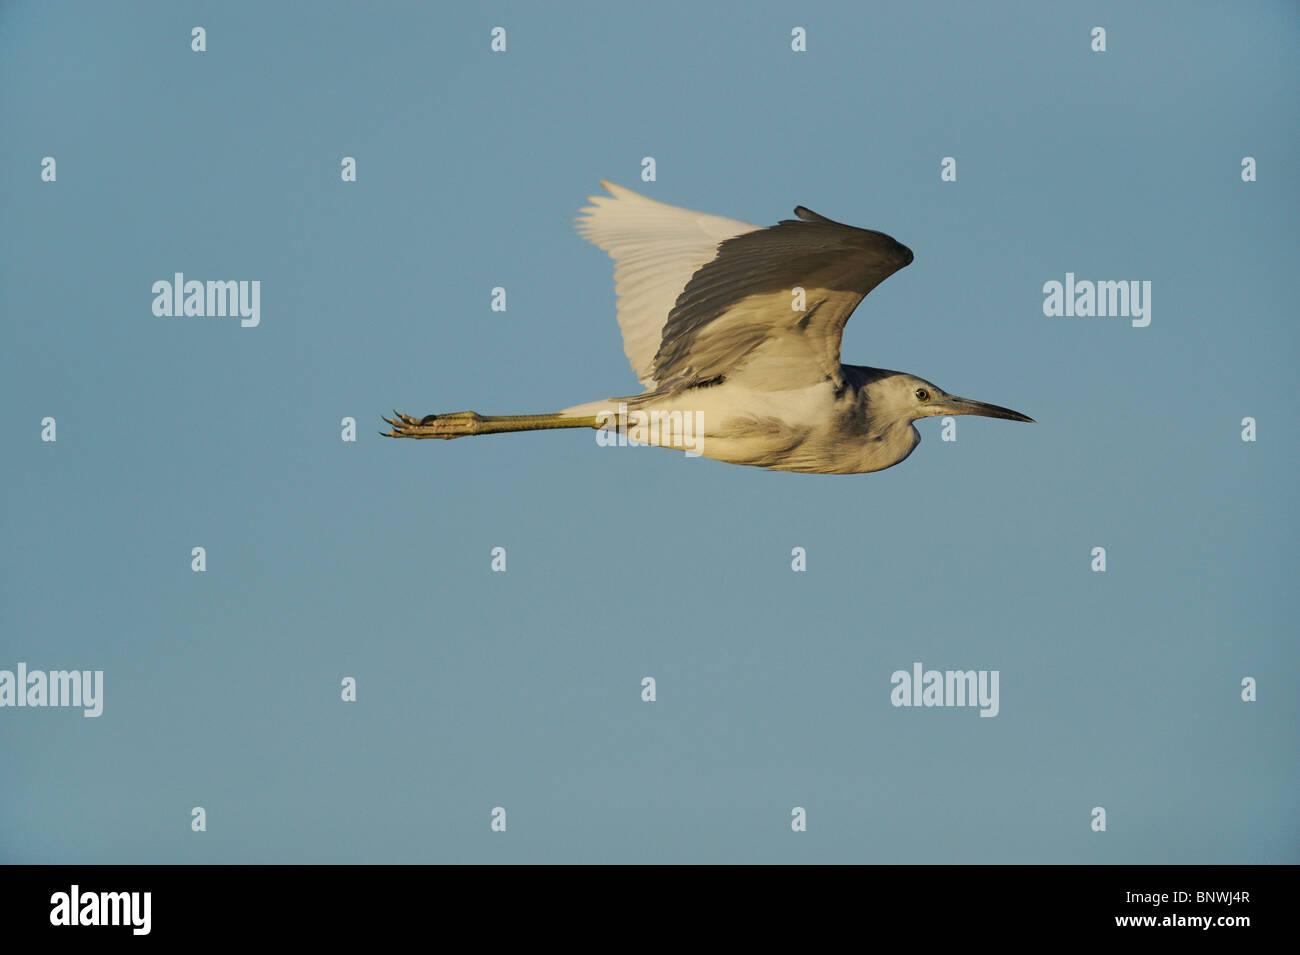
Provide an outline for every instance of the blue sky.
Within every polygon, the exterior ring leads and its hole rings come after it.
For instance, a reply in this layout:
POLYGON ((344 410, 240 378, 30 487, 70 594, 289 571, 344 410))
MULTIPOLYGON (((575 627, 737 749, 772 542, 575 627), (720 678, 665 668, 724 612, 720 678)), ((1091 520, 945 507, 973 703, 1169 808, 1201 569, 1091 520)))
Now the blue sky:
POLYGON ((12 862, 975 862, 1226 863, 1297 861, 1296 447, 1289 417, 1296 386, 1297 11, 1283 2, 1227 5, 811 4, 494 5, 490 11, 430 5, 137 4, 129 17, 101 5, 14 3, 0 8, 0 297, 4 507, 0 515, 0 668, 103 670, 104 713, 0 707, 0 859, 12 862), (375 434, 388 410, 536 413, 637 390, 618 337, 610 259, 574 234, 570 221, 603 177, 674 204, 766 225, 798 205, 897 237, 917 258, 865 300, 844 336, 844 361, 910 371, 953 391, 1032 414, 1035 426, 966 417, 949 443, 931 419, 906 463, 875 475, 836 477, 762 472, 655 449, 602 448, 582 431, 401 443, 375 434), (154 316, 151 284, 173 276, 260 281, 262 322, 154 316), (1042 286, 1070 272, 1087 279, 1151 281, 1152 322, 1044 316, 1042 286), (892 707, 890 674, 924 667, 1000 672, 1000 710, 892 707), (507 52, 488 51, 492 27, 507 28, 507 52), (807 28, 807 53, 790 51, 792 27, 807 28), (357 182, 340 180, 341 157, 357 158, 357 182), (939 181, 944 156, 957 159, 957 182, 939 181), (642 157, 656 157, 656 182, 640 182, 642 157), (492 287, 507 288, 508 310, 489 309, 492 287), (1092 27, 1107 29, 1107 52, 1090 50, 1092 27), (339 440, 344 416, 359 422, 356 442, 339 440), (807 832, 791 831, 791 808, 807 809, 807 832), (806 548, 807 572, 791 571, 791 548, 806 548), (207 52, 190 50, 192 27, 205 27, 207 52), (192 547, 206 548, 207 571, 191 572, 192 547), (343 677, 357 680, 357 702, 339 699, 343 677), (507 571, 490 570, 492 548, 506 547, 507 571))

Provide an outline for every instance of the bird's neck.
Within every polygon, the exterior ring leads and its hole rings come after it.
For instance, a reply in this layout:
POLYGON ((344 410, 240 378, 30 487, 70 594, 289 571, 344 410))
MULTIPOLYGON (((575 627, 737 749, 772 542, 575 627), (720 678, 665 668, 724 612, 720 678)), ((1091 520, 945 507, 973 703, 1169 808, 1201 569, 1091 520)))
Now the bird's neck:
POLYGON ((906 459, 920 442, 920 435, 910 419, 899 418, 884 422, 875 422, 868 429, 867 439, 863 444, 863 460, 870 465, 869 470, 882 470, 895 465, 906 459))
POLYGON ((853 414, 863 430, 862 450, 864 461, 871 465, 866 470, 878 470, 892 466, 907 458, 920 441, 920 434, 915 427, 909 409, 895 408, 872 385, 884 379, 898 374, 890 371, 856 366, 846 366, 846 380, 852 389, 853 414))

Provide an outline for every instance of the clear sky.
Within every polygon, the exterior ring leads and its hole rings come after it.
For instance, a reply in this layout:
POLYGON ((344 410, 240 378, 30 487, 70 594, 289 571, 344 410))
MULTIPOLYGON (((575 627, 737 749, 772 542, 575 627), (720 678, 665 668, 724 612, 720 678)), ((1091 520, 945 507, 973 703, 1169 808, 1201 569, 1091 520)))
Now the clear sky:
POLYGON ((1226 4, 855 3, 449 4, 6 4, 0 8, 0 479, 0 668, 103 670, 103 711, 0 707, 0 862, 1300 862, 1296 451, 1298 8, 1281 1, 1226 4), (1038 424, 963 417, 950 443, 932 418, 907 462, 872 476, 767 473, 655 449, 601 448, 586 430, 408 443, 378 437, 380 413, 541 412, 637 390, 619 342, 610 259, 573 233, 571 219, 603 177, 674 204, 768 225, 798 205, 897 237, 917 258, 865 300, 843 339, 845 361, 913 372, 952 392, 1013 407, 1038 424), (1045 316, 1043 285, 1066 278, 1151 282, 1151 320, 1045 316), (998 671, 1000 709, 892 706, 892 673, 923 668, 998 671), (154 282, 186 278, 260 282, 260 320, 154 316, 154 282), (506 28, 507 52, 489 51, 494 26, 506 28), (807 29, 807 52, 791 51, 792 28, 807 29), (192 27, 206 28, 206 52, 191 51, 192 27))

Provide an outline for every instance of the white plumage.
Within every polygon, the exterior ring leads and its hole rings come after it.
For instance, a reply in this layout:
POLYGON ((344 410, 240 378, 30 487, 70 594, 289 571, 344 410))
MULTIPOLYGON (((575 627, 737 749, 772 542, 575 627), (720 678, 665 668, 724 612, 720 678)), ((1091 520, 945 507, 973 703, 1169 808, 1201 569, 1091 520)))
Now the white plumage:
POLYGON ((732 219, 700 213, 653 200, 602 179, 601 184, 611 195, 591 195, 575 221, 579 234, 610 254, 615 263, 614 273, 618 318, 626 354, 638 379, 647 390, 655 388, 653 362, 661 342, 663 327, 675 302, 694 273, 714 258, 721 241, 756 230, 761 227, 732 219))

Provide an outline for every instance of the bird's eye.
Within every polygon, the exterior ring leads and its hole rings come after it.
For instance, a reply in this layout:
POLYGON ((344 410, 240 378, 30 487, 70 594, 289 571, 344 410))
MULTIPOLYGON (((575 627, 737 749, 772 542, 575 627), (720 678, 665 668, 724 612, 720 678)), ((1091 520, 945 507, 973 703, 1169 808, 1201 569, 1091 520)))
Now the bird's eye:
POLYGON ((929 392, 925 389, 917 389, 915 393, 916 398, 920 401, 927 401, 929 398, 929 392))

